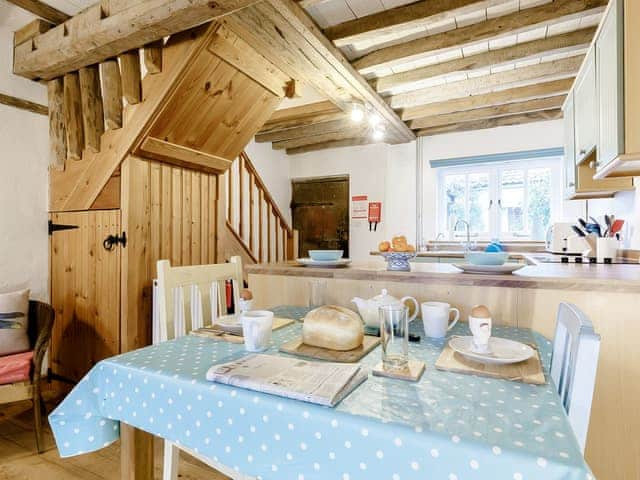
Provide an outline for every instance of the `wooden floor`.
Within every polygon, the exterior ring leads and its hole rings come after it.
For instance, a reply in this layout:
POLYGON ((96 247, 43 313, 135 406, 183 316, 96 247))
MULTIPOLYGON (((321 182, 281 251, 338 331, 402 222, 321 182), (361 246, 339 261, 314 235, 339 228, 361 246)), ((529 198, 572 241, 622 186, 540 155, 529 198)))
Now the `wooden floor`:
MULTIPOLYGON (((120 446, 118 442, 94 453, 64 459, 60 458, 50 430, 47 425, 44 442, 46 451, 38 456, 36 452, 31 402, 19 402, 0 406, 0 480, 116 480, 120 479, 120 446)), ((227 478, 194 459, 182 454, 179 473, 180 480, 226 480, 227 478)), ((162 453, 162 443, 158 439, 155 443, 155 479, 161 479, 162 453)), ((48 400, 47 405, 50 412, 54 403, 48 400)))

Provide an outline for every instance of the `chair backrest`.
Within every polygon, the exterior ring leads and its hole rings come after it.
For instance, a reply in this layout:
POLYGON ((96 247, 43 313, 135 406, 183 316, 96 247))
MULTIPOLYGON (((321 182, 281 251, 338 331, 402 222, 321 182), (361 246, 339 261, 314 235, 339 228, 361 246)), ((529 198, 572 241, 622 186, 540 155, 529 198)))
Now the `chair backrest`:
POLYGON ((185 335, 190 331, 214 322, 221 312, 226 313, 226 300, 225 281, 231 280, 233 285, 234 305, 238 306, 240 290, 243 285, 243 273, 241 257, 235 256, 230 258, 230 263, 176 267, 172 267, 168 260, 161 260, 157 262, 158 286, 158 317, 160 330, 159 341, 165 341, 185 335))
POLYGON ((562 402, 583 452, 585 447, 588 429, 598 361, 600 344, 600 336, 594 332, 593 326, 588 317, 573 304, 561 303, 558 310, 551 365, 551 377, 556 386, 562 402))

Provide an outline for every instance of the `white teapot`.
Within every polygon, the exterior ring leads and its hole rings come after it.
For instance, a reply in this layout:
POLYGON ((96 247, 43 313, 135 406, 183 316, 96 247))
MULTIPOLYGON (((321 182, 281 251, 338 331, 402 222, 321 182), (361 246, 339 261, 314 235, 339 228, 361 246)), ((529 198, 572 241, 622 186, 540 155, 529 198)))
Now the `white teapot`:
POLYGON ((382 289, 381 294, 378 295, 368 300, 356 297, 351 300, 358 308, 359 313, 366 325, 370 327, 379 327, 380 323, 378 308, 382 306, 391 305, 401 305, 410 300, 414 306, 414 313, 409 317, 408 322, 412 321, 417 315, 419 311, 418 301, 415 298, 408 296, 398 299, 388 294, 387 289, 382 289))

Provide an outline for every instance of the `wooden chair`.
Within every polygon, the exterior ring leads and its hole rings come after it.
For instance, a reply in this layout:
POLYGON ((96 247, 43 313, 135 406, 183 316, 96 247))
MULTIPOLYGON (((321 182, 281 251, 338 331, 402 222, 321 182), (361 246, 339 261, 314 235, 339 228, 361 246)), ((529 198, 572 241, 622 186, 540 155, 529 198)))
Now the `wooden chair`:
MULTIPOLYGON (((230 263, 222 264, 172 267, 168 260, 157 261, 159 321, 160 333, 157 339, 164 341, 184 336, 192 330, 213 322, 226 307, 225 281, 231 279, 233 283, 234 304, 239 305, 239 292, 243 285, 243 273, 241 257, 235 256, 230 258, 230 263)), ((163 480, 176 480, 178 476, 179 451, 182 450, 225 475, 237 480, 249 479, 230 468, 187 449, 165 440, 164 451, 163 480)))
POLYGON ((600 336, 594 332, 593 326, 588 317, 573 304, 560 303, 558 311, 551 366, 551 377, 557 389, 573 430, 584 453, 588 429, 598 361, 600 344, 600 336))
POLYGON ((42 415, 47 413, 41 396, 41 377, 43 360, 50 343, 55 314, 53 308, 45 303, 32 300, 29 304, 29 313, 28 334, 31 347, 33 351, 32 368, 30 381, 21 382, 5 385, 0 385, 0 405, 19 401, 32 400, 33 404, 36 436, 36 445, 38 453, 42 453, 43 449, 42 430, 42 415))

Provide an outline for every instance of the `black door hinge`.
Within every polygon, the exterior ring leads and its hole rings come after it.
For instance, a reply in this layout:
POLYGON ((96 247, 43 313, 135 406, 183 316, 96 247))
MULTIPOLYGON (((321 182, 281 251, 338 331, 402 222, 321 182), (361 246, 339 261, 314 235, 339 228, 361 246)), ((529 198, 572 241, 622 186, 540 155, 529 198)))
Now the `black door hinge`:
POLYGON ((127 241, 126 232, 124 230, 120 236, 116 235, 110 235, 103 241, 103 245, 104 249, 109 251, 113 249, 114 245, 120 244, 124 247, 126 247, 127 241))
POLYGON ((76 225, 55 224, 52 220, 48 220, 48 234, 51 235, 55 232, 58 231, 77 229, 80 227, 76 225))

